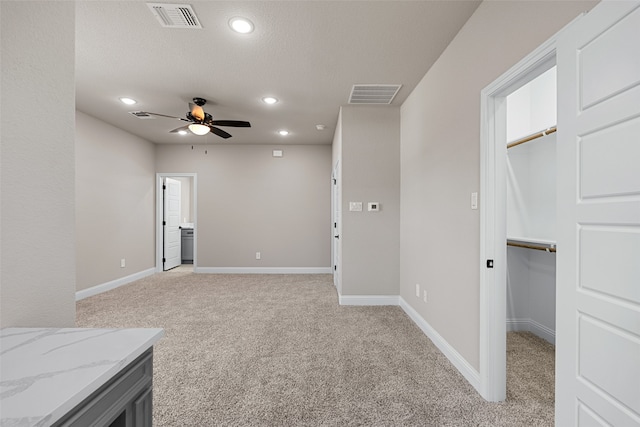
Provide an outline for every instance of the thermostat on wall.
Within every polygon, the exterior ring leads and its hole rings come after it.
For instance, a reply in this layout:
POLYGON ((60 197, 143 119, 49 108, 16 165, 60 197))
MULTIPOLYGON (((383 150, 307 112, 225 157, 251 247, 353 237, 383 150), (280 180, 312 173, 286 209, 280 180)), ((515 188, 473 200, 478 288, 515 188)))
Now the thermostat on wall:
POLYGON ((377 202, 369 202, 368 205, 368 211, 372 212, 376 212, 379 211, 380 207, 379 203, 377 202))

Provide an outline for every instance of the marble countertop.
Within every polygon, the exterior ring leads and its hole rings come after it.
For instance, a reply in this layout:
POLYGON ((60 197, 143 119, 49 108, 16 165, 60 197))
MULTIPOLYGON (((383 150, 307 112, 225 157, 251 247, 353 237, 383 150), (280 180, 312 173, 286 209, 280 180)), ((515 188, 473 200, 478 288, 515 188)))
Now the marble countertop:
POLYGON ((0 330, 0 426, 48 426, 66 414, 98 388, 148 349, 164 335, 163 329, 96 329, 74 328, 53 329, 43 328, 8 328, 0 330))

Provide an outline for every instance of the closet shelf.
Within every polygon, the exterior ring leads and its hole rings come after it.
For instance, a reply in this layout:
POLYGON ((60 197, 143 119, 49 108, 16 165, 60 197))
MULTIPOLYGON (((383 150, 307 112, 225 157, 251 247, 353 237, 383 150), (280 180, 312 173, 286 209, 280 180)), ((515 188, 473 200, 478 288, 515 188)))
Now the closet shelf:
POLYGON ((556 252, 556 242, 551 240, 545 239, 522 237, 507 237, 507 245, 509 246, 540 250, 548 252, 556 252))
POLYGON ((557 131, 557 127, 554 126, 539 132, 530 135, 509 143, 507 145, 507 149, 514 147, 519 145, 548 135, 553 133, 557 131))

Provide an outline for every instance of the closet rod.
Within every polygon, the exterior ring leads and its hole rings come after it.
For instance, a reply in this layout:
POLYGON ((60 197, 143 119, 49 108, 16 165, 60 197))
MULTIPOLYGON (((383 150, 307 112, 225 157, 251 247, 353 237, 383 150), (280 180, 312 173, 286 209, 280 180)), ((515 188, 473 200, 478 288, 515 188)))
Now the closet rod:
POLYGON ((512 242, 507 242, 507 245, 510 246, 525 248, 531 249, 540 250, 548 252, 556 252, 556 248, 553 246, 545 246, 529 244, 520 243, 512 242))
POLYGON ((555 126, 545 130, 531 135, 507 144, 507 149, 511 148, 516 146, 533 140, 544 136, 548 135, 557 131, 557 127, 555 126))

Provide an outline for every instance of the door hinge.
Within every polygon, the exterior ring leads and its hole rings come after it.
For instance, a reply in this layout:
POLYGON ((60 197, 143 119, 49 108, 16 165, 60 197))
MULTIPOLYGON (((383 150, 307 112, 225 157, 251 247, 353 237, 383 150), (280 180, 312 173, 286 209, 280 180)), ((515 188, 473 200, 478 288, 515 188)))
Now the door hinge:
POLYGON ((166 190, 166 185, 163 184, 162 189, 165 190, 166 190))
POLYGON ((166 262, 166 258, 162 258, 162 262, 165 263, 166 262))
POLYGON ((337 271, 337 265, 334 265, 334 271, 337 271))
POLYGON ((486 267, 489 268, 494 268, 493 264, 494 262, 494 260, 492 259, 487 259, 486 263, 486 267))
POLYGON ((334 222, 334 228, 337 228, 337 222, 334 222))
POLYGON ((166 221, 163 221, 162 225, 165 226, 166 226, 166 221))

